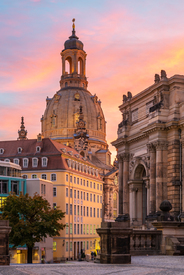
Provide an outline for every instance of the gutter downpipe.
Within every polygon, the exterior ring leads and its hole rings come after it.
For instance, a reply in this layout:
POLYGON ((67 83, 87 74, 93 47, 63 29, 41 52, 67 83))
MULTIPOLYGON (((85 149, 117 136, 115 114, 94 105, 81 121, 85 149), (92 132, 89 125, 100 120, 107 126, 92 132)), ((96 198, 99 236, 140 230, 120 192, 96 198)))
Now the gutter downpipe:
POLYGON ((179 159, 180 175, 180 212, 179 216, 181 215, 182 211, 182 147, 181 134, 181 130, 180 128, 178 129, 179 135, 179 159))

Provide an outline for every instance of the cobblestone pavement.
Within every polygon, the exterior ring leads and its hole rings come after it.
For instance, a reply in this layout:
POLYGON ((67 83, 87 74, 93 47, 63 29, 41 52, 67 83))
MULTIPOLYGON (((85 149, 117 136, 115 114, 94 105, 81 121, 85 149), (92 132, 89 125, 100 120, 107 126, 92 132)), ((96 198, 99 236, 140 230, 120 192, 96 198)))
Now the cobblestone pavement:
POLYGON ((0 266, 0 275, 55 275, 95 275, 99 274, 108 275, 137 275, 141 274, 146 275, 151 275, 155 274, 162 275, 177 275, 184 274, 184 256, 132 256, 132 265, 113 265, 101 264, 89 262, 69 262, 61 264, 46 264, 20 265, 0 266))

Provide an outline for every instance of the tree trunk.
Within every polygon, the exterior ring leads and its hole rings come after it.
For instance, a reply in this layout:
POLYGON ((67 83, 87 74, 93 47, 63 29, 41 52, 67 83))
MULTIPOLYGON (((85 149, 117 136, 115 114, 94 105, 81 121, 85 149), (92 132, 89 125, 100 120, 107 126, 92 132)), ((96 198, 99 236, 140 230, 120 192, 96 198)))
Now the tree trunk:
POLYGON ((27 263, 32 263, 32 249, 34 248, 30 247, 27 247, 27 253, 28 251, 27 258, 27 263))

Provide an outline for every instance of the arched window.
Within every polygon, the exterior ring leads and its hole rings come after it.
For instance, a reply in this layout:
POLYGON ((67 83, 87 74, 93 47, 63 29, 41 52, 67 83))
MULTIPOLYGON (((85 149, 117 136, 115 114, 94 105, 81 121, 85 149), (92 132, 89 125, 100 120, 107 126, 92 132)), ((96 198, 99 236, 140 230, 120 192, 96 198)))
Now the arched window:
POLYGON ((78 74, 82 75, 83 73, 83 61, 81 57, 79 57, 78 62, 78 74))
POLYGON ((38 165, 38 158, 33 158, 32 161, 32 167, 37 167, 38 165))
POLYGON ((0 154, 3 154, 4 153, 4 149, 2 148, 0 148, 0 154))
POLYGON ((67 57, 65 60, 65 74, 71 74, 72 72, 72 61, 71 57, 67 57))
POLYGON ((28 166, 28 162, 29 162, 28 158, 23 158, 23 168, 27 168, 28 166))
POLYGON ((22 152, 22 148, 20 147, 18 147, 17 150, 18 153, 21 153, 22 152))
POLYGON ((42 157, 42 167, 47 167, 48 158, 46 157, 42 157))

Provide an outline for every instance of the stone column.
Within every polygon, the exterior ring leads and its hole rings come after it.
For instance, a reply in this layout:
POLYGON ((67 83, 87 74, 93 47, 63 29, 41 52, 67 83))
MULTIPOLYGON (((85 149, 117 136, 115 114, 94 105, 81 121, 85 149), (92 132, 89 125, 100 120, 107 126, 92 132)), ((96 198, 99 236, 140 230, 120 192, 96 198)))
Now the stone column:
POLYGON ((124 153, 123 156, 123 214, 129 214, 129 188, 128 184, 129 176, 129 155, 128 153, 124 153))
POLYGON ((153 143, 149 143, 151 144, 147 144, 148 149, 150 154, 150 205, 149 210, 150 210, 149 214, 155 214, 156 208, 156 158, 155 145, 154 147, 153 143))
POLYGON ((123 160, 121 155, 118 156, 119 166, 119 211, 118 209, 119 214, 123 214, 123 160))
POLYGON ((155 144, 156 148, 156 212, 159 211, 160 211, 160 205, 163 200, 163 143, 159 141, 158 140, 155 144))
POLYGON ((168 177, 167 179, 168 163, 168 143, 165 142, 163 145, 163 200, 167 200, 168 199, 167 192, 167 181, 168 177))
POLYGON ((132 203, 133 201, 132 210, 132 220, 135 221, 137 217, 136 214, 136 208, 137 204, 136 199, 136 195, 137 189, 133 188, 132 191, 132 203))

